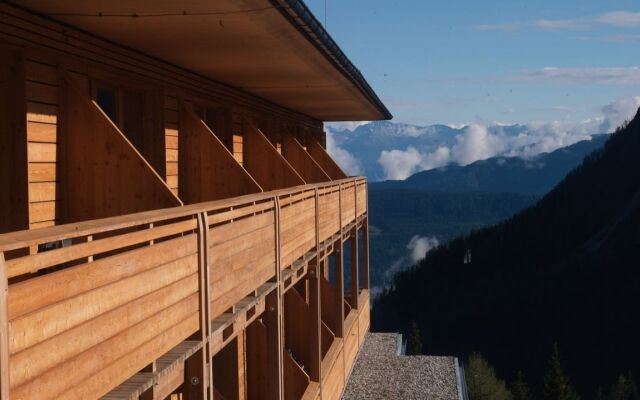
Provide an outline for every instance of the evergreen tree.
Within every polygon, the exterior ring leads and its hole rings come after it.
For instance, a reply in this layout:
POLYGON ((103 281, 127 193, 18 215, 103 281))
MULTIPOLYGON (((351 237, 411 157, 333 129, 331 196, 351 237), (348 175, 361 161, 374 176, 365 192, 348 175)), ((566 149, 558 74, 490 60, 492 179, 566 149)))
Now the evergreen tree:
POLYGON ((422 351, 422 347, 421 336, 419 328, 416 321, 412 319, 411 326, 411 331, 408 340, 408 350, 409 354, 415 355, 419 355, 423 354, 422 351))
POLYGON ((529 387, 525 379, 522 371, 518 371, 516 379, 511 386, 512 400, 531 400, 532 398, 529 391, 529 387))
POLYGON ((465 373, 469 397, 469 400, 512 400, 511 394, 504 381, 498 379, 492 366, 478 353, 474 353, 470 355, 465 373))
POLYGON ((579 400, 579 398, 573 390, 569 382, 562 369, 558 347, 557 343, 555 343, 547 372, 544 379, 543 388, 543 396, 545 400, 579 400))
POLYGON ((609 396, 609 400, 640 400, 637 386, 630 372, 626 374, 621 374, 611 388, 609 396))

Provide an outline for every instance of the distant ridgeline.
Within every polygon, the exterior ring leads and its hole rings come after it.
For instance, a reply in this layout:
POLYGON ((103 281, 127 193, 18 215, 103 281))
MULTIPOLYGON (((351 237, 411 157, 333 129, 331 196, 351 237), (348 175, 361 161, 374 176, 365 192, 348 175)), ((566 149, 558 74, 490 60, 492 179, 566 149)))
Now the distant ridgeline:
POLYGON ((403 181, 370 182, 369 200, 371 232, 371 262, 370 269, 372 286, 380 288, 387 285, 397 267, 405 267, 411 260, 403 260, 407 253, 407 245, 414 235, 435 238, 441 243, 470 232, 499 222, 532 205, 557 184, 570 171, 581 163, 585 156, 604 145, 609 135, 602 134, 553 152, 540 154, 530 159, 497 157, 477 162, 464 166, 451 165, 444 168, 420 172, 403 181))
POLYGON ((541 195, 546 193, 558 183, 567 173, 580 164, 586 155, 599 148, 607 141, 609 135, 605 134, 592 135, 591 140, 585 140, 549 153, 543 153, 527 159, 519 157, 495 157, 475 162, 465 166, 449 165, 445 167, 419 172, 402 181, 389 181, 375 182, 371 184, 371 189, 413 189, 443 192, 505 192, 537 194, 541 195))
POLYGON ((429 354, 452 354, 465 357, 474 351, 480 352, 495 366, 499 376, 512 382, 518 370, 522 370, 537 393, 541 393, 540 378, 544 373, 554 342, 558 343, 565 370, 583 398, 594 398, 598 386, 609 387, 618 374, 629 372, 640 378, 640 319, 638 315, 640 306, 640 113, 627 125, 611 136, 603 148, 592 154, 534 206, 519 213, 504 223, 472 233, 467 237, 456 239, 430 253, 417 267, 396 275, 394 288, 381 296, 373 308, 372 330, 408 332, 412 320, 418 322, 425 352, 429 354))

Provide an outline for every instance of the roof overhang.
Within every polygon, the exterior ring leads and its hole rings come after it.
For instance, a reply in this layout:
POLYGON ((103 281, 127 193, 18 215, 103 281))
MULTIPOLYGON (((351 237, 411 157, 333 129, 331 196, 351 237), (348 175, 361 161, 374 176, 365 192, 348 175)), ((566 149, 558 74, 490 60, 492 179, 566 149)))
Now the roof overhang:
POLYGON ((391 115, 358 71, 335 43, 301 0, 230 0, 226 1, 194 0, 179 1, 163 0, 113 1, 105 0, 61 1, 49 0, 19 0, 14 2, 35 12, 170 63, 322 121, 369 120, 390 119, 391 115))

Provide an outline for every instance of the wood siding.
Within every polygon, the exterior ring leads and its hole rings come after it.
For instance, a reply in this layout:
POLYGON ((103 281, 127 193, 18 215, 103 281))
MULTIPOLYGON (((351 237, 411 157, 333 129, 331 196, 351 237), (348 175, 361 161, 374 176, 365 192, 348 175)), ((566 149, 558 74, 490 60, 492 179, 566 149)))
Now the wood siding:
MULTIPOLYGON (((59 139, 66 128, 60 117, 64 107, 59 90, 63 72, 69 75, 87 96, 94 96, 96 85, 105 84, 141 91, 144 101, 140 152, 148 163, 162 178, 175 195, 179 194, 180 155, 179 104, 202 102, 214 103, 229 113, 218 136, 242 166, 246 161, 246 121, 262 120, 269 125, 287 127, 304 145, 308 141, 324 141, 321 122, 163 62, 3 3, 0 6, 0 45, 6 46, 23 65, 14 71, 21 71, 22 77, 16 81, 11 98, 25 100, 12 102, 12 108, 3 107, 3 111, 11 111, 13 120, 19 122, 26 113, 26 138, 12 137, 19 151, 14 152, 15 158, 26 151, 27 160, 19 168, 26 168, 28 192, 23 191, 22 212, 15 212, 13 216, 28 213, 27 222, 32 229, 63 223, 64 208, 59 195, 67 190, 60 184, 66 155, 60 145, 59 139), (15 107, 24 107, 20 113, 15 107)), ((21 191, 17 189, 11 196, 18 196, 21 191)), ((19 135, 21 131, 13 129, 14 135, 19 135)))

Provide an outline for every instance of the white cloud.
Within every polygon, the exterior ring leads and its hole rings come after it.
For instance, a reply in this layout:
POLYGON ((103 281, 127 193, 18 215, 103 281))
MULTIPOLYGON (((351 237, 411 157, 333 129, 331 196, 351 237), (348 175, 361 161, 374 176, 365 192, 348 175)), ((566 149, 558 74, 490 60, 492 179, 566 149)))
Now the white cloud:
POLYGON ((335 141, 330 130, 326 130, 326 138, 327 150, 333 159, 342 169, 346 174, 351 176, 364 174, 360 161, 352 154, 346 150, 338 146, 335 141))
POLYGON ((596 36, 598 35, 584 36, 578 36, 572 38, 576 40, 589 41, 603 42, 616 43, 633 43, 640 42, 640 34, 616 34, 614 35, 604 35, 596 36))
POLYGON ((380 155, 378 161, 385 171, 385 177, 388 179, 392 179, 396 180, 400 179, 404 179, 411 175, 418 167, 422 161, 423 155, 418 150, 413 147, 409 147, 405 150, 383 150, 380 155))
POLYGON ((439 240, 435 237, 425 237, 417 235, 414 235, 410 240, 406 247, 410 252, 410 260, 414 263, 424 258, 427 252, 428 252, 439 245, 439 240))
POLYGON ((426 253, 439 246, 439 240, 435 237, 427 237, 418 235, 414 235, 406 245, 407 253, 393 262, 385 272, 385 282, 391 282, 393 277, 398 273, 416 264, 417 262, 425 257, 426 253))
POLYGON ((467 165, 475 161, 492 157, 503 152, 506 145, 500 137, 489 133, 486 126, 477 123, 470 125, 464 129, 463 134, 456 137, 457 142, 452 149, 452 158, 458 165, 467 165))
POLYGON ((500 78, 500 80, 513 81, 523 80, 524 81, 542 81, 562 83, 592 83, 605 84, 628 85, 636 85, 640 84, 640 67, 636 66, 630 67, 611 67, 589 68, 568 68, 548 67, 538 70, 528 70, 516 75, 500 78))
POLYGON ((483 24, 476 26, 476 29, 482 31, 516 31, 526 29, 555 30, 555 31, 564 30, 572 31, 589 30, 599 26, 609 26, 621 28, 629 28, 640 27, 640 12, 626 11, 613 11, 602 14, 596 16, 561 19, 544 19, 527 22, 518 22, 496 23, 483 24))
POLYGON ((455 138, 455 143, 449 147, 441 146, 432 151, 422 151, 410 145, 406 150, 395 149, 382 151, 378 160, 383 169, 386 179, 405 179, 417 172, 442 167, 448 164, 467 165, 476 161, 498 156, 530 158, 540 153, 553 151, 573 144, 583 140, 589 140, 592 134, 611 133, 625 121, 633 118, 640 105, 640 96, 621 98, 602 107, 598 116, 581 122, 563 121, 553 121, 545 123, 529 123, 523 132, 516 134, 509 134, 500 129, 496 129, 496 124, 489 126, 477 123, 466 126, 455 138))
POLYGON ((547 30, 585 30, 589 28, 589 26, 586 22, 570 19, 561 19, 555 20, 541 19, 543 20, 538 20, 533 23, 534 26, 540 29, 547 30))
POLYGON ((369 123, 371 121, 340 121, 336 122, 330 122, 326 124, 329 128, 334 130, 337 131, 341 131, 346 130, 353 131, 358 127, 369 123))
POLYGON ((632 97, 627 97, 619 99, 607 105, 602 108, 603 117, 599 127, 599 130, 603 132, 612 132, 624 122, 634 117, 640 106, 640 96, 636 96, 632 97))
POLYGON ((417 171, 427 170, 440 167, 449 163, 451 159, 451 150, 445 146, 438 147, 435 151, 428 153, 422 153, 414 147, 410 146, 405 150, 400 150, 396 149, 390 150, 383 150, 378 158, 378 162, 383 168, 385 175, 385 179, 400 180, 405 179, 417 171))
POLYGON ((596 18, 597 21, 603 24, 615 26, 620 27, 640 27, 640 12, 618 11, 612 11, 604 14, 596 18))

